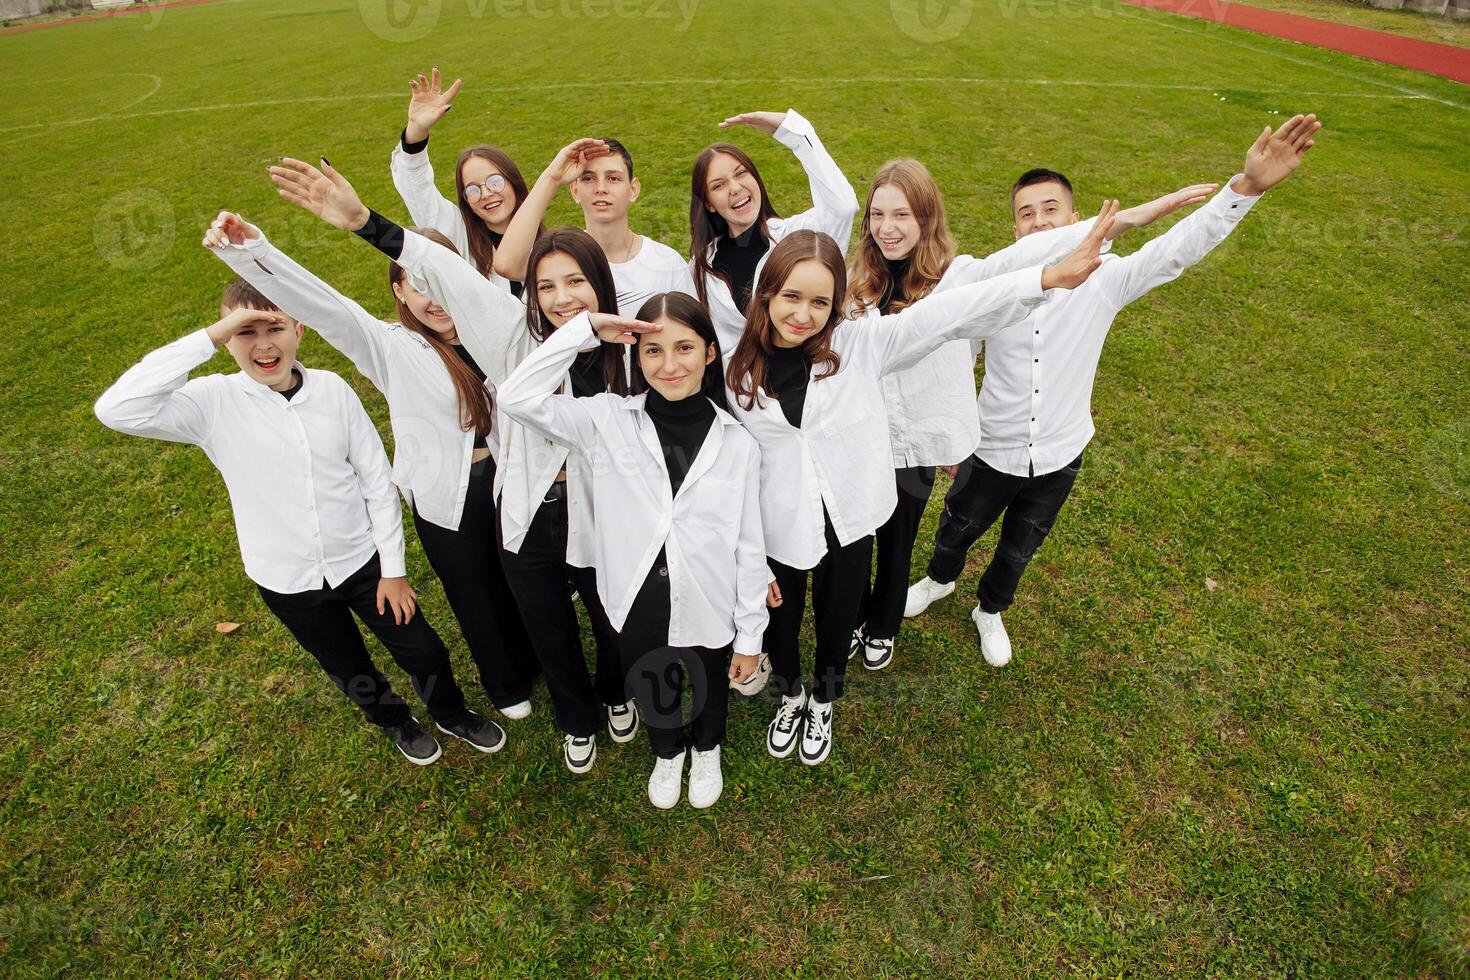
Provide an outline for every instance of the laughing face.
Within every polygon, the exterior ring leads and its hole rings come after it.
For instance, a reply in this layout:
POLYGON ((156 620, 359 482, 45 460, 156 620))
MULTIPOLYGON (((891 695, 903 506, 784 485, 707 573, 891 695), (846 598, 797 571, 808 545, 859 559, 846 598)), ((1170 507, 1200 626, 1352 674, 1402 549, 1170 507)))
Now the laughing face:
POLYGON ((920 225, 903 190, 894 184, 887 184, 874 189, 867 218, 868 231, 886 260, 900 260, 910 256, 919 243, 921 235, 920 225))
POLYGON ((452 316, 428 296, 418 290, 406 279, 393 283, 392 288, 395 295, 421 323, 442 340, 452 343, 457 340, 457 334, 452 316))
POLYGON ((576 260, 564 252, 549 252, 539 260, 534 274, 537 302, 553 328, 559 328, 580 313, 588 311, 599 312, 596 291, 576 260))
POLYGON ((515 192, 508 179, 496 165, 482 157, 472 156, 463 163, 460 174, 462 183, 466 190, 466 200, 476 215, 494 232, 503 233, 511 221, 517 202, 515 192), (485 184, 494 176, 500 176, 499 189, 486 189, 485 184), (477 195, 475 200, 468 199, 471 194, 477 195))
POLYGON ((737 236, 755 224, 762 205, 761 192, 753 174, 736 158, 725 153, 716 153, 711 160, 706 176, 706 209, 718 214, 725 220, 733 236, 737 236))
POLYGON ((805 259, 795 264, 786 280, 768 304, 768 313, 776 332, 772 341, 777 347, 792 348, 800 346, 827 326, 833 314, 833 298, 835 283, 831 270, 818 259, 805 259))
MULTIPOLYGON (((225 345, 244 373, 252 379, 277 391, 288 390, 293 383, 292 368, 303 333, 303 327, 299 322, 288 318, 286 323, 261 321, 243 326, 227 341, 225 345)), ((232 311, 227 308, 222 310, 222 315, 232 311)))

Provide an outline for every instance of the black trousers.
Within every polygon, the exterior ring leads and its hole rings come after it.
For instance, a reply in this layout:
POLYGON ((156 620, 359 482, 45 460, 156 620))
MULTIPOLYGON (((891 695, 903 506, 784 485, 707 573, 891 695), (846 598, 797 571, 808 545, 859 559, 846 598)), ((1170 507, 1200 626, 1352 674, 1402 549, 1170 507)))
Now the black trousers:
POLYGON ((284 594, 256 586, 267 606, 316 660, 338 688, 364 712, 370 722, 383 727, 400 724, 410 719, 410 709, 372 662, 352 613, 365 623, 411 679, 416 693, 425 703, 433 719, 446 727, 463 720, 467 712, 464 697, 454 678, 448 652, 439 636, 418 609, 408 624, 395 625, 391 608, 380 614, 376 607, 376 591, 382 573, 377 555, 334 589, 325 584, 308 592, 284 594))
POLYGON ((626 702, 621 662, 610 626, 604 627, 614 640, 608 644, 598 643, 597 670, 599 681, 595 689, 587 668, 571 594, 573 578, 590 585, 577 587, 597 633, 599 619, 607 623, 595 586, 595 571, 576 569, 566 563, 568 515, 564 484, 558 483, 539 506, 518 553, 501 550, 501 558, 510 588, 530 633, 531 643, 545 678, 558 728, 567 734, 583 737, 594 734, 603 722, 602 705, 626 702), (613 700, 600 702, 598 692, 617 692, 613 700))
POLYGON ((487 458, 472 464, 459 530, 449 530, 422 519, 415 506, 413 516, 417 533, 433 570, 442 583, 447 600, 459 624, 487 695, 496 708, 504 708, 529 699, 534 676, 540 672, 522 618, 506 579, 497 534, 498 516, 493 497, 494 460, 487 458))
POLYGON ((769 610, 770 618, 763 642, 772 666, 772 682, 782 695, 792 695, 802 686, 800 676, 799 630, 805 614, 808 575, 810 570, 816 642, 812 691, 819 700, 831 703, 842 696, 852 630, 857 626, 863 591, 871 567, 872 535, 841 547, 828 517, 825 528, 827 551, 818 565, 812 570, 795 569, 768 558, 783 600, 781 605, 769 610))
POLYGON ((691 746, 705 752, 723 743, 726 734, 729 694, 728 672, 732 648, 670 647, 668 641, 671 595, 665 554, 661 552, 636 596, 618 639, 628 686, 636 700, 654 755, 671 759, 691 746), (689 692, 689 719, 686 725, 683 708, 685 687, 689 692))
POLYGON ((936 468, 923 466, 895 469, 895 479, 898 498, 893 515, 876 531, 874 567, 871 583, 865 579, 863 600, 858 622, 865 625, 870 638, 891 639, 897 636, 903 617, 913 552, 920 524, 933 488, 936 468))
POLYGON ((947 493, 927 576, 940 584, 955 581, 964 569, 967 551, 1004 512, 999 540, 994 554, 976 589, 981 609, 988 613, 1001 612, 1010 606, 1023 573, 1051 529, 1074 484, 1084 459, 1081 454, 1070 463, 1053 473, 1037 476, 1019 477, 997 471, 975 455, 961 465, 957 478, 947 493))

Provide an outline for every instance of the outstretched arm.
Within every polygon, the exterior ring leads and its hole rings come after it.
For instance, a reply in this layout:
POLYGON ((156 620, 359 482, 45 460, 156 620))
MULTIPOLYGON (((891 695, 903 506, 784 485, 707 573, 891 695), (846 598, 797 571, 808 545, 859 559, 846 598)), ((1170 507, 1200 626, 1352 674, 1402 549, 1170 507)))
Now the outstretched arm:
POLYGON ((435 229, 452 240, 462 252, 467 248, 467 233, 457 204, 443 196, 436 185, 433 169, 427 154, 427 144, 431 130, 449 111, 462 83, 457 78, 448 90, 442 90, 439 69, 433 68, 428 78, 421 73, 409 82, 411 92, 406 125, 401 139, 392 152, 390 171, 394 185, 416 225, 435 229))
POLYGON ((728 118, 719 125, 723 128, 745 125, 771 135, 794 153, 807 175, 813 203, 812 209, 786 219, 787 230, 808 229, 824 232, 834 238, 844 253, 850 241, 854 219, 860 207, 855 190, 823 145, 811 123, 793 108, 785 112, 749 112, 728 118))
POLYGON ((523 281, 527 274, 526 265, 546 211, 559 188, 573 183, 581 172, 586 161, 611 152, 601 139, 581 138, 562 148, 540 176, 519 205, 513 218, 495 252, 494 269, 499 275, 512 280, 523 281))

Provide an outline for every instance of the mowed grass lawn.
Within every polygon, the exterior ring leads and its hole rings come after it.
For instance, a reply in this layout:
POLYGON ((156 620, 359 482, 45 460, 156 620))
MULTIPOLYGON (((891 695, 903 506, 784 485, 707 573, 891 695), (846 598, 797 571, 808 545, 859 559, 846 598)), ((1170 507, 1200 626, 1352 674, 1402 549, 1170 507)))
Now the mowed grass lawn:
MULTIPOLYGON (((604 975, 1442 975, 1470 967, 1470 670, 1470 394, 1467 390, 1470 90, 1428 76, 1133 8, 977 1, 919 12, 910 0, 846 5, 700 1, 690 19, 672 2, 524 7, 443 0, 436 23, 375 19, 373 0, 240 0, 0 37, 0 232, 6 355, 0 359, 0 862, 0 970, 7 974, 604 975), (1073 497, 1008 618, 1018 657, 1003 671, 983 665, 965 612, 995 532, 976 553, 960 594, 906 625, 892 669, 851 677, 831 761, 814 771, 764 754, 770 700, 732 706, 724 798, 712 812, 656 812, 646 801, 647 743, 604 747, 591 776, 565 772, 543 689, 501 755, 481 758, 457 743, 430 769, 412 769, 357 717, 263 606, 242 572, 222 483, 199 450, 117 436, 92 417, 95 396, 146 351, 211 321, 226 270, 196 243, 218 209, 234 208, 369 309, 390 314, 383 262, 370 249, 279 202, 264 173, 276 155, 328 156, 380 210, 406 220, 386 172, 412 72, 436 63, 467 84, 430 148, 445 186, 457 148, 484 139, 507 147, 531 177, 573 136, 614 134, 633 148, 644 185, 635 228, 687 248, 688 164, 727 114, 798 106, 860 190, 885 158, 916 155, 938 176, 961 249, 984 254, 1011 239, 1006 190, 1021 169, 1046 164, 1071 175, 1086 213, 1107 195, 1134 202, 1195 181, 1228 179, 1261 126, 1315 110, 1328 126, 1307 161, 1200 267, 1121 314, 1102 362, 1095 405, 1099 431, 1073 497)), ((410 569, 476 706, 487 704, 438 587, 410 534, 410 569)), ((741 132, 783 212, 807 207, 806 185, 791 155, 760 134, 741 132)), ((351 379, 386 434, 382 398, 310 333, 302 357, 351 379)), ((580 220, 564 197, 551 218, 580 220)))

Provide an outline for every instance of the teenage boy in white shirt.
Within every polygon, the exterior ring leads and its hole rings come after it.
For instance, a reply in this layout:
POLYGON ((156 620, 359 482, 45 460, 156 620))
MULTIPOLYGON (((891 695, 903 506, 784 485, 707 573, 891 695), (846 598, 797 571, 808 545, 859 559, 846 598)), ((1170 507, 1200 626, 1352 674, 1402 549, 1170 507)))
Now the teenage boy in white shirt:
POLYGON ((333 372, 307 369, 294 358, 304 329, 243 280, 235 280, 223 294, 220 320, 152 352, 122 375, 95 403, 96 416, 107 426, 123 433, 200 446, 219 470, 229 493, 244 567, 269 608, 316 659, 334 682, 414 765, 430 765, 443 753, 438 741, 421 727, 371 660, 351 614, 357 613, 409 676, 440 731, 465 741, 482 753, 496 753, 506 742, 501 728, 467 708, 442 641, 416 606, 416 594, 406 580, 401 508, 381 439, 352 388, 333 372), (221 345, 228 349, 241 371, 188 379, 191 370, 209 361, 221 345))
POLYGON ((507 229, 494 258, 497 273, 510 279, 524 278, 526 261, 542 224, 542 218, 559 188, 567 185, 573 198, 583 210, 585 229, 600 246, 608 260, 616 284, 619 314, 631 318, 651 296, 675 290, 694 296, 694 287, 687 263, 674 249, 631 230, 627 214, 641 192, 630 152, 618 140, 582 138, 564 147, 532 186, 507 229))
MULTIPOLYGON (((1247 151, 1244 170, 1206 204, 1129 256, 1104 255, 1099 269, 1077 289, 1053 292, 1026 320, 985 339, 985 370, 980 396, 981 440, 973 456, 961 464, 946 498, 926 576, 909 588, 904 616, 912 618, 954 590, 969 548, 1004 514, 996 551, 977 587, 977 604, 971 611, 986 662, 1002 667, 1011 658, 1011 645, 1000 615, 1012 603, 1020 577, 1053 526, 1081 468, 1083 451, 1095 432, 1089 407, 1097 366, 1108 331, 1121 308, 1156 287, 1173 280, 1222 242, 1263 194, 1295 171, 1321 125, 1314 115, 1296 115, 1273 133, 1268 126, 1247 151)), ((1011 189, 1016 238, 1079 221, 1068 179, 1052 170, 1030 170, 1011 189)))

